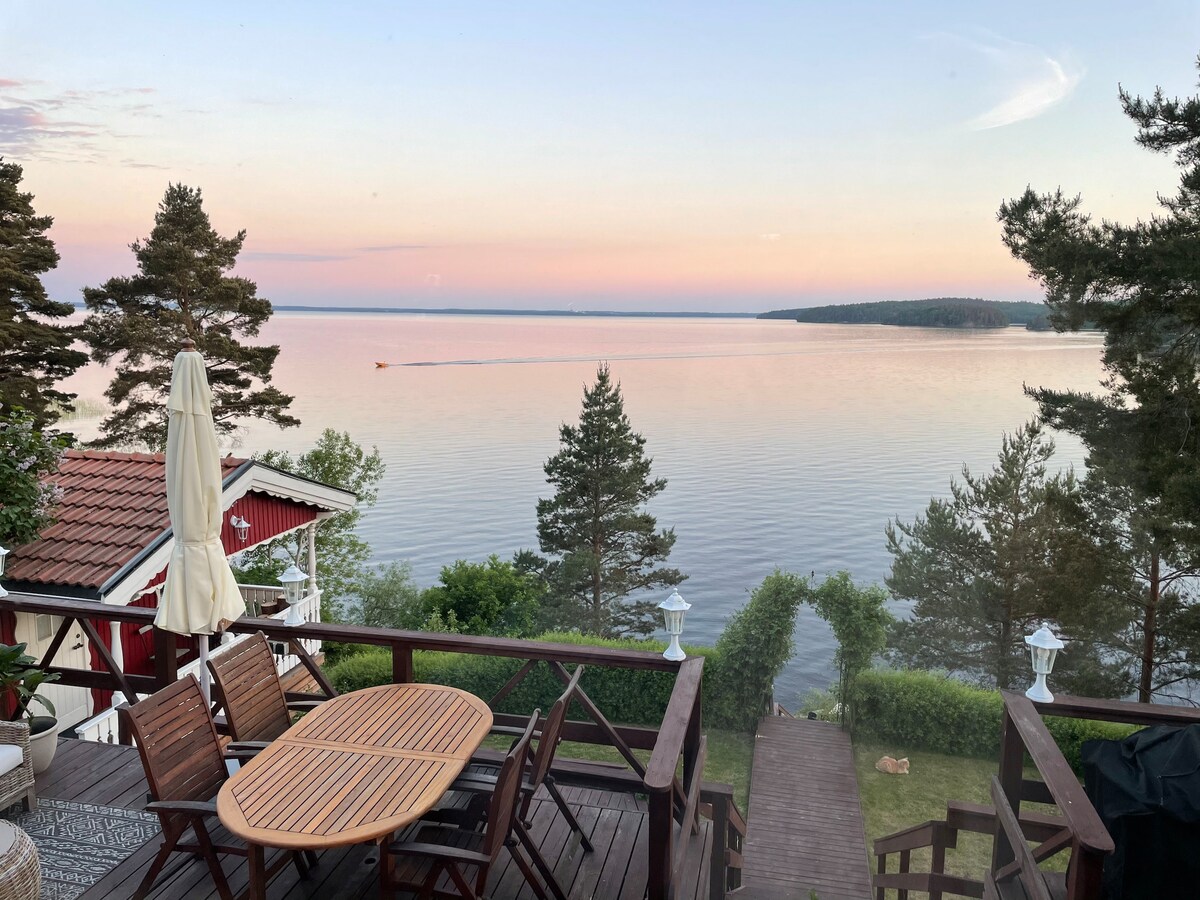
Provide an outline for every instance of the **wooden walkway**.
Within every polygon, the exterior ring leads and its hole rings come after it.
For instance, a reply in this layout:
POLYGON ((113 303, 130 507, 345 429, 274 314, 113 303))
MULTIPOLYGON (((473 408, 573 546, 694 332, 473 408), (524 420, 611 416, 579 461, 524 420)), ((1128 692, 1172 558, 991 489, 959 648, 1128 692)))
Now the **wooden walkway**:
POLYGON ((836 724, 768 716, 759 723, 754 752, 746 839, 744 848, 743 895, 754 900, 810 900, 810 890, 821 900, 871 900, 871 877, 850 738, 836 724))
MULTIPOLYGON (((648 870, 646 797, 636 794, 581 788, 562 783, 562 792, 595 846, 595 852, 585 854, 549 798, 535 799, 531 832, 571 900, 643 900, 648 870)), ((147 787, 136 748, 74 740, 62 740, 52 767, 36 779, 39 797, 134 809, 145 808, 147 787)), ((308 879, 300 879, 293 867, 287 867, 268 885, 267 896, 272 899, 354 900, 379 897, 376 848, 359 845, 321 852, 319 864, 308 879)), ((217 895, 205 865, 176 853, 149 900, 215 900, 217 895)), ((126 900, 132 894, 157 849, 160 840, 153 838, 82 895, 79 900, 126 900)), ((702 900, 707 897, 709 821, 702 821, 704 831, 687 868, 686 882, 678 900, 702 900)), ((534 896, 513 864, 500 865, 489 882, 489 896, 495 900, 525 900, 534 896)), ((223 861, 235 894, 246 888, 246 861, 226 856, 223 861)))

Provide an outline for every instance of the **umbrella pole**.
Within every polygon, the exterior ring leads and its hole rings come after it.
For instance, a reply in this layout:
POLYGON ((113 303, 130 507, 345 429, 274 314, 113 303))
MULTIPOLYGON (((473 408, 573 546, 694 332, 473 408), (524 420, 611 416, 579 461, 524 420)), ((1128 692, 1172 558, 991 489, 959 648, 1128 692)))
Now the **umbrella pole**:
POLYGON ((209 651, 209 635, 200 634, 199 636, 199 665, 200 683, 206 706, 211 707, 210 677, 207 664, 209 651))

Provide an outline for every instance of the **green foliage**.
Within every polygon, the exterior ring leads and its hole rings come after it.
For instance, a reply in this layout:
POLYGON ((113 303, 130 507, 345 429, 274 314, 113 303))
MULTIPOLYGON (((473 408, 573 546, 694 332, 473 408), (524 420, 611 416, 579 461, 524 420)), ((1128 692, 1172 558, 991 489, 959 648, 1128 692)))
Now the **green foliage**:
POLYGON ((672 528, 658 531, 656 519, 645 510, 646 504, 665 489, 667 480, 650 478, 652 459, 644 454, 645 438, 633 431, 624 410, 620 385, 612 382, 607 365, 599 366, 595 384, 585 389, 579 426, 560 426, 561 449, 544 464, 548 482, 555 490, 554 497, 537 501, 539 543, 546 560, 537 560, 528 554, 518 556, 518 569, 539 568, 546 579, 559 622, 600 636, 647 635, 658 623, 656 601, 629 598, 648 589, 679 584, 685 577, 676 569, 655 567, 666 560, 676 539, 672 528))
POLYGON ((12 645, 0 644, 0 697, 13 698, 14 702, 9 719, 15 721, 27 715, 31 704, 35 701, 44 707, 52 717, 55 713, 54 705, 47 699, 37 694, 38 689, 44 684, 60 680, 59 674, 48 674, 36 667, 38 661, 25 653, 26 643, 12 645))
POLYGON ((821 618, 828 622, 839 644, 834 656, 839 678, 836 690, 837 703, 841 706, 843 722, 848 708, 848 694, 857 675, 871 665, 873 659, 884 650, 887 642, 887 628, 895 621, 885 607, 888 600, 888 593, 878 586, 858 588, 847 571, 841 571, 829 577, 812 592, 809 600, 821 618))
POLYGON ((950 499, 932 499, 925 515, 911 524, 889 523, 885 532, 894 563, 886 584, 896 598, 914 602, 911 619, 897 623, 891 635, 892 658, 907 668, 945 668, 979 684, 1010 687, 1028 666, 1023 639, 1045 619, 1057 619, 1068 631, 1073 647, 1056 679, 1076 693, 1110 697, 1120 692, 1120 667, 1109 666, 1091 639, 1111 626, 1104 595, 1109 562, 1097 549, 1078 519, 1078 487, 1071 473, 1049 477, 1046 468, 1054 447, 1037 423, 1029 423, 1004 439, 997 465, 985 476, 973 476, 964 466, 962 483, 952 482, 950 499))
MULTIPOLYGON (((851 691, 855 736, 879 741, 906 753, 909 747, 962 756, 993 758, 999 754, 1003 703, 1000 692, 970 686, 948 676, 921 671, 871 671, 860 674, 851 691)), ((1076 771, 1080 771, 1080 749, 1084 741, 1094 739, 1121 739, 1136 730, 1131 726, 1059 717, 1045 717, 1045 724, 1064 756, 1076 771)))
MULTIPOLYGON (((612 723, 659 726, 675 682, 671 672, 588 666, 581 680, 582 687, 612 723)), ((466 654, 419 651, 414 654, 414 674, 417 681, 455 686, 487 699, 494 695, 520 668, 522 660, 466 654)), ((326 670, 339 693, 392 682, 392 658, 389 650, 370 648, 346 657, 326 670)), ((563 683, 543 665, 533 671, 496 711, 528 714, 534 708, 548 709, 563 690, 563 683)), ((609 640, 571 633, 546 633, 537 639, 578 646, 644 650, 661 653, 666 644, 657 641, 609 640)), ((715 686, 708 673, 721 670, 714 649, 688 647, 688 655, 706 657, 704 702, 706 722, 715 686)), ((581 708, 571 710, 572 718, 587 719, 581 708)))
POLYGON ((344 610, 347 621, 368 627, 412 630, 420 629, 426 621, 421 592, 412 577, 410 564, 403 562, 362 569, 353 583, 353 593, 344 610))
POLYGON ((21 409, 12 409, 0 414, 0 545, 9 549, 35 540, 41 531, 53 524, 55 508, 61 499, 61 489, 49 478, 57 469, 62 455, 68 444, 67 439, 53 431, 39 429, 34 416, 21 409))
POLYGON ((1055 326, 1075 330, 1093 321, 1105 333, 1103 390, 1097 395, 1044 390, 1033 392, 1049 422, 1077 434, 1088 448, 1086 502, 1096 540, 1125 570, 1114 585, 1114 609, 1124 620, 1107 650, 1135 668, 1139 700, 1176 689, 1186 698, 1191 693, 1184 682, 1200 679, 1200 633, 1195 592, 1189 588, 1200 568, 1200 448, 1195 426, 1200 410, 1200 280, 1196 279, 1197 223, 1200 212, 1200 98, 1169 98, 1158 88, 1149 99, 1119 92, 1123 111, 1138 127, 1137 142, 1151 151, 1172 155, 1181 175, 1176 195, 1159 194, 1160 213, 1126 225, 1106 220, 1096 223, 1083 210, 1082 198, 1057 191, 1041 195, 1028 188, 1021 197, 1002 204, 999 213, 1005 244, 1044 288, 1055 326))
POLYGON ((426 619, 434 617, 443 622, 454 622, 461 633, 484 634, 513 637, 526 637, 535 631, 542 600, 546 592, 546 583, 530 573, 519 571, 512 562, 502 561, 493 554, 485 563, 471 563, 461 559, 441 570, 440 584, 425 591, 421 603, 426 619))
POLYGON ((974 298, 932 298, 919 300, 870 302, 772 311, 758 316, 765 319, 792 319, 805 323, 872 324, 935 327, 1003 327, 1009 324, 1027 324, 1047 314, 1047 307, 1040 303, 991 301, 974 298))
MULTIPOLYGON (((322 592, 322 618, 326 621, 339 621, 342 616, 342 603, 349 596, 362 590, 360 579, 366 578, 369 589, 380 587, 362 570, 371 553, 370 545, 357 535, 357 526, 364 512, 374 506, 385 467, 377 448, 366 451, 348 433, 326 428, 311 449, 297 456, 274 449, 255 455, 255 459, 267 465, 355 493, 358 499, 355 507, 319 522, 316 533, 317 580, 322 592)), ((308 572, 307 536, 301 530, 246 551, 238 562, 241 567, 272 576, 262 583, 273 584, 288 565, 293 564, 308 572)))
POLYGON ((46 234, 54 221, 48 216, 36 216, 32 205, 33 195, 19 191, 23 167, 0 160, 0 417, 9 415, 17 408, 25 409, 38 429, 52 424, 76 396, 54 387, 85 363, 88 355, 73 348, 76 328, 60 323, 74 312, 72 304, 52 301, 47 295, 39 276, 56 268, 59 257, 52 241, 46 234))
POLYGON ((245 345, 240 340, 256 337, 272 312, 271 302, 258 296, 254 282, 228 274, 235 266, 245 238, 244 230, 232 238, 218 236, 203 208, 200 190, 172 183, 160 203, 149 239, 131 244, 139 274, 111 278, 99 287, 84 288, 83 295, 89 314, 83 327, 94 361, 107 364, 118 358, 114 378, 105 394, 115 409, 102 421, 102 437, 95 443, 101 447, 146 446, 156 451, 165 448, 167 428, 166 403, 173 359, 184 338, 191 338, 205 358, 207 377, 213 393, 212 411, 218 433, 232 433, 245 418, 265 419, 283 428, 300 424, 287 411, 293 399, 270 384, 279 346, 245 345))
POLYGON ((748 731, 755 728, 760 717, 771 708, 774 681, 793 654, 795 621, 800 604, 811 597, 811 588, 806 579, 794 574, 776 570, 754 590, 748 603, 730 617, 716 645, 718 659, 715 672, 706 670, 706 680, 716 683, 709 686, 710 703, 705 717, 718 727, 748 731))

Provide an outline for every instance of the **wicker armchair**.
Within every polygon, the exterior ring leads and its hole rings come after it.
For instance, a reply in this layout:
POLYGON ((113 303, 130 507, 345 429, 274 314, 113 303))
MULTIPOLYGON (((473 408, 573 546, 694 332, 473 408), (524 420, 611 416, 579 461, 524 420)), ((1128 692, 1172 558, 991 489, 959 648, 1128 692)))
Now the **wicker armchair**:
POLYGON ((6 809, 15 802, 23 800, 28 810, 33 811, 36 807, 36 797, 29 738, 29 728, 27 723, 2 721, 0 725, 0 810, 6 809), (13 752, 13 748, 19 749, 20 756, 13 752))

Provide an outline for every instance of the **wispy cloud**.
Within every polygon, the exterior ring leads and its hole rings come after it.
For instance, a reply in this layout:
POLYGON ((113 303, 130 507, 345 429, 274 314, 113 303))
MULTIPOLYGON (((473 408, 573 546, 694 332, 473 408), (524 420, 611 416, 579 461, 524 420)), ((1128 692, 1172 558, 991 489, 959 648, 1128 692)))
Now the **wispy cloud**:
POLYGON ((359 252, 372 253, 376 253, 402 251, 427 249, 427 245, 407 244, 391 244, 387 245, 368 246, 356 248, 359 252))
POLYGON ((941 33, 930 37, 952 42, 987 60, 991 69, 991 75, 1000 98, 984 111, 966 121, 966 127, 975 130, 993 129, 1038 117, 1069 98, 1081 82, 1085 73, 1082 67, 1075 64, 1067 52, 1054 57, 1043 49, 1031 44, 1011 40, 980 30, 972 35, 941 33))
POLYGON ((105 136, 114 137, 113 132, 102 123, 112 119, 113 115, 136 117, 158 116, 152 104, 146 102, 146 95, 155 93, 155 88, 145 87, 47 91, 41 82, 5 78, 0 80, 0 89, 7 92, 0 95, 0 152, 20 152, 23 156, 88 161, 96 161, 97 140, 105 136))
POLYGON ((247 251, 240 256, 243 260, 298 263, 318 263, 353 259, 351 255, 333 254, 307 253, 272 251, 247 251))

